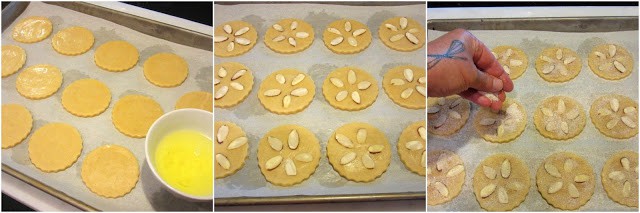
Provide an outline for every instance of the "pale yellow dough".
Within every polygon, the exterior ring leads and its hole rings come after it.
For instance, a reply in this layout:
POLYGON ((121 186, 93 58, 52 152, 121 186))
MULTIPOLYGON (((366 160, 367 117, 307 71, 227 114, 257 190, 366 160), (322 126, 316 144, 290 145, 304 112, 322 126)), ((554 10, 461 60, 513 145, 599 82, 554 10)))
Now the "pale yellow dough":
POLYGON ((2 45, 2 56, 1 60, 2 66, 2 76, 3 78, 11 75, 15 73, 25 64, 26 60, 26 54, 25 50, 18 46, 14 45, 2 45))
POLYGON ((28 109, 21 105, 17 104, 2 104, 2 148, 4 149, 13 147, 22 142, 28 135, 31 131, 33 123, 33 119, 31 114, 28 109))
POLYGON ((117 130, 130 137, 139 138, 145 138, 148 130, 155 120, 163 115, 163 110, 161 107, 156 101, 149 97, 141 95, 128 95, 121 98, 114 106, 112 113, 112 121, 117 130))
POLYGON ((620 139, 630 138, 638 134, 638 104, 632 99, 623 95, 613 94, 601 96, 592 103, 589 113, 593 124, 601 133, 609 137, 620 139), (611 103, 615 98, 618 103, 618 109, 613 111, 611 103), (626 117, 627 121, 632 126, 628 126, 623 120, 623 117, 626 117))
POLYGON ((214 171, 216 179, 229 176, 235 173, 243 167, 248 156, 249 146, 249 141, 239 147, 232 149, 228 149, 229 145, 234 141, 239 139, 242 140, 243 138, 248 140, 246 134, 240 127, 233 123, 226 121, 216 121, 214 124, 214 150, 215 154, 214 159, 214 171), (218 155, 221 155, 229 161, 229 168, 225 169, 218 161, 218 155), (220 130, 224 126, 229 129, 226 137, 219 139, 218 135, 221 135, 220 130))
POLYGON ((75 163, 80 155, 83 147, 83 140, 78 130, 74 127, 68 124, 62 123, 50 123, 35 131, 28 142, 29 144, 28 150, 30 159, 34 166, 44 172, 58 172, 66 169, 75 163))
POLYGON ((94 42, 94 37, 93 33, 89 30, 83 27, 70 27, 59 31, 52 39, 52 46, 55 51, 61 54, 66 55, 79 55, 84 53, 89 50, 93 46, 94 42))
POLYGON ((192 108, 205 110, 213 113, 213 95, 208 92, 199 91, 190 92, 185 94, 176 102, 175 109, 192 108))
POLYGON ((395 50, 404 52, 408 52, 417 50, 424 46, 426 39, 426 34, 424 29, 422 25, 416 21, 410 18, 402 17, 394 17, 384 21, 380 26, 378 32, 381 41, 388 47, 395 50), (406 26, 401 25, 401 19, 406 18, 406 26), (409 36, 413 36, 414 40, 409 40, 409 36))
POLYGON ((325 46, 333 52, 339 54, 353 54, 358 53, 366 49, 370 45, 372 38, 371 32, 370 31, 365 24, 351 19, 343 19, 331 22, 323 32, 323 39, 325 46), (362 32, 359 36, 356 32, 362 32))
POLYGON ((442 204, 450 201, 459 195, 464 185, 467 171, 461 158, 456 154, 448 150, 430 150, 427 155, 427 204, 432 206, 442 204))
POLYGON ((588 64, 591 70, 597 75, 602 78, 609 80, 619 80, 624 78, 628 76, 632 73, 634 64, 634 59, 633 55, 628 52, 625 48, 619 45, 613 44, 603 44, 597 46, 592 49, 588 56, 588 64), (616 60, 619 64, 618 66, 622 65, 624 72, 623 72, 614 66, 616 60), (596 51, 602 54, 601 56, 596 55, 596 51), (615 51, 611 52, 610 53, 610 49, 615 51))
POLYGON ((175 87, 181 85, 188 76, 189 66, 187 62, 181 57, 177 55, 169 53, 159 53, 154 55, 149 58, 145 62, 143 66, 143 72, 146 79, 151 83, 157 86, 162 87, 175 87))
POLYGON ((604 164, 601 175, 601 182, 609 198, 620 204, 631 207, 638 207, 638 153, 630 150, 623 150, 612 155, 604 164), (628 167, 625 167, 623 159, 627 158, 628 167), (628 187, 628 194, 625 194, 625 183, 628 187), (620 177, 616 176, 617 173, 622 173, 620 177))
POLYGON ((546 158, 540 165, 537 170, 536 181, 538 190, 544 199, 551 205, 559 209, 566 210, 576 210, 588 202, 591 198, 594 192, 595 184, 595 174, 589 162, 583 158, 573 153, 567 152, 557 152, 546 158), (550 191, 552 185, 560 185, 561 182, 561 187, 556 191, 550 191), (571 194, 569 187, 574 188, 574 195, 571 194), (554 177, 550 171, 557 171, 554 177), (548 169, 555 166, 555 169, 548 169), (581 177, 585 179, 580 180, 581 177))
POLYGON ((65 110, 74 115, 81 117, 91 117, 99 115, 107 109, 111 100, 111 93, 108 87, 103 83, 94 79, 81 79, 70 84, 62 93, 62 104, 65 110))
POLYGON ((300 112, 310 105, 315 95, 315 85, 310 76, 295 69, 284 69, 275 72, 266 77, 261 84, 257 95, 260 102, 267 110, 277 114, 292 114, 300 112), (291 94, 295 89, 306 90, 306 94, 298 96, 291 94), (265 95, 265 92, 274 89, 279 90, 278 95, 270 96, 265 95), (302 80, 295 85, 293 80, 299 76, 304 76, 303 80, 302 80), (282 75, 284 80, 282 84, 276 79, 278 75, 282 75), (285 107, 285 100, 290 98, 290 104, 285 107))
POLYGON ((33 16, 22 20, 15 25, 13 31, 12 35, 14 40, 19 42, 26 43, 33 43, 41 41, 48 37, 52 31, 52 23, 48 18, 39 16, 33 16))
POLYGON ((524 132, 527 122, 527 114, 525 108, 518 102, 513 99, 508 98, 504 102, 501 109, 496 113, 487 108, 481 108, 476 115, 473 123, 477 133, 486 140, 490 142, 505 143, 514 140, 524 132), (493 120, 494 122, 488 125, 483 125, 482 121, 487 122, 493 120))
POLYGON ((254 78, 251 70, 241 63, 233 62, 227 62, 215 65, 214 70, 214 107, 229 108, 239 104, 249 96, 254 84, 254 78))
POLYGON ((403 130, 398 140, 397 146, 398 154, 405 167, 411 171, 419 175, 424 176, 426 171, 424 164, 422 164, 426 153, 426 124, 424 120, 422 120, 411 124, 403 130), (413 143, 420 144, 420 146, 412 146, 414 145, 407 146, 408 143, 415 144, 413 143))
POLYGON ((270 26, 267 30, 264 38, 264 42, 267 47, 276 52, 286 54, 291 54, 300 52, 310 47, 314 40, 314 28, 308 23, 300 19, 289 18, 278 21, 276 24, 270 26))
POLYGON ((256 45, 258 34, 254 26, 247 22, 241 21, 231 21, 218 26, 214 30, 214 55, 220 57, 229 57, 241 55, 251 50, 256 45))
POLYGON ((427 111, 428 127, 428 131, 430 134, 446 136, 453 134, 460 130, 466 123, 470 115, 471 106, 469 101, 457 95, 451 95, 453 96, 441 97, 431 97, 427 99, 428 105, 427 111))
POLYGON ((425 109, 426 100, 426 73, 424 68, 411 65, 402 65, 390 69, 384 76, 382 84, 385 92, 393 102, 403 107, 410 109, 425 109), (412 78, 408 78, 405 75, 406 70, 410 70, 412 78), (409 94, 406 98, 401 95, 405 90, 409 94))
POLYGON ((355 111, 364 109, 372 105, 377 98, 378 92, 378 87, 376 79, 366 71, 356 67, 342 67, 335 70, 328 74, 323 83, 322 90, 324 96, 328 103, 335 108, 342 110, 355 111), (354 74, 353 82, 349 82, 349 74, 352 70, 354 74), (344 99, 340 100, 338 99, 338 95, 342 93, 344 99), (357 93, 359 100, 354 97, 354 93, 357 93))
POLYGON ((552 96, 542 101, 535 111, 534 114, 534 123, 537 130, 545 137, 556 140, 567 140, 575 137, 581 133, 586 123, 586 115, 580 103, 570 97, 564 96, 552 96), (565 123, 568 131, 564 133, 563 123, 565 123), (548 109, 547 113, 551 112, 552 116, 549 116, 543 112, 548 109), (560 103, 562 99, 563 104, 560 103), (562 109, 561 105, 565 107, 562 109))
POLYGON ((473 181, 473 189, 476 199, 482 208, 488 211, 507 211, 512 210, 520 205, 526 198, 531 185, 530 180, 530 176, 528 167, 525 162, 513 155, 500 153, 488 157, 479 164, 474 172, 473 181), (492 192, 483 198, 482 191, 488 192, 492 192), (489 189, 493 186, 495 186, 492 191, 489 189))
POLYGON ((105 70, 115 72, 119 72, 128 70, 132 68, 137 64, 139 57, 139 53, 135 46, 125 41, 111 41, 101 45, 96 49, 94 57, 95 64, 99 67, 105 70))
POLYGON ((58 68, 51 65, 45 64, 31 66, 22 71, 18 76, 16 82, 16 88, 19 94, 27 98, 32 99, 41 99, 46 98, 54 94, 60 87, 62 83, 63 77, 62 73, 58 68))
POLYGON ((116 198, 121 197, 129 193, 137 184, 139 177, 140 171, 137 159, 127 148, 117 145, 105 145, 95 149, 88 154, 82 163, 81 176, 83 182, 91 192, 103 197, 110 198, 116 198))
POLYGON ((509 74, 509 76, 512 80, 516 79, 522 75, 526 71, 528 67, 528 56, 524 52, 524 51, 519 48, 512 46, 498 46, 492 49, 492 53, 496 58, 505 71, 509 74))
POLYGON ((562 47, 550 47, 543 50, 539 56, 535 59, 535 68, 540 77, 549 82, 567 82, 574 78, 581 72, 582 66, 582 61, 579 55, 574 51, 570 49, 562 47), (547 69, 551 71, 547 73, 544 73, 547 69))

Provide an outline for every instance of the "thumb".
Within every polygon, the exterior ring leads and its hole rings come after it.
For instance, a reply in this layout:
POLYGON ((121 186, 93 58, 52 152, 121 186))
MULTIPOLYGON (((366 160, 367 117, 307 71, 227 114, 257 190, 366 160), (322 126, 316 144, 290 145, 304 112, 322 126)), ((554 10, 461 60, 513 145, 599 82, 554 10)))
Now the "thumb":
POLYGON ((493 92, 498 92, 502 90, 503 88, 503 81, 493 76, 479 70, 477 70, 477 74, 475 79, 476 80, 469 83, 471 83, 470 87, 480 91, 493 92))

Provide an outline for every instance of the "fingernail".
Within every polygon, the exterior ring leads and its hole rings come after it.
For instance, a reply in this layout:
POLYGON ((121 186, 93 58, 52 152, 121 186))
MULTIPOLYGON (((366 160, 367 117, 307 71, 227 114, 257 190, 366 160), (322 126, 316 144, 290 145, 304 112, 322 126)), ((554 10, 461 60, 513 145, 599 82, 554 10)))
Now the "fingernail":
POLYGON ((493 81, 493 92, 497 92, 503 89, 503 84, 501 80, 496 78, 494 78, 493 81))

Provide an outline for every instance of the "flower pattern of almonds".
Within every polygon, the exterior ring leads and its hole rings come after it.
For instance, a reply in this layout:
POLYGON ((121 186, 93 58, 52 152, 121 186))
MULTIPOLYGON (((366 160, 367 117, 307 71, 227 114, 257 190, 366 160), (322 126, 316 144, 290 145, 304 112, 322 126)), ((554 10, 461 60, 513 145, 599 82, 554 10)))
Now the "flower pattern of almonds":
POLYGON ((568 113, 564 102, 562 99, 558 99, 557 109, 554 111, 548 108, 542 107, 541 110, 547 122, 544 127, 547 131, 565 135, 569 133, 569 127, 568 122, 577 118, 580 114, 579 108, 573 108, 568 113))
MULTIPOLYGON (((446 153, 442 153, 438 158, 436 162, 436 170, 441 171, 445 170, 449 166, 448 162, 449 162, 448 158, 452 156, 446 153)), ((461 163, 450 168, 446 173, 445 178, 452 178, 462 173, 465 169, 461 163)), ((435 187, 438 192, 444 197, 449 197, 449 186, 447 186, 443 183, 439 181, 435 181, 432 186, 435 187)), ((428 174, 427 183, 427 187, 431 186, 431 185, 434 180, 431 180, 432 169, 427 167, 427 168, 427 176, 428 174)))
POLYGON ((296 36, 294 36, 288 37, 284 34, 285 28, 281 25, 277 24, 272 25, 273 29, 274 29, 279 32, 284 33, 280 35, 272 39, 272 41, 276 42, 280 42, 286 40, 291 46, 296 47, 297 45, 296 38, 301 39, 307 38, 310 34, 306 32, 296 32, 294 33, 295 29, 296 31, 298 26, 298 21, 293 21, 290 25, 289 29, 290 29, 292 34, 296 36))
MULTIPOLYGON (((370 156, 375 154, 380 153, 384 150, 384 145, 375 144, 377 145, 371 145, 367 147, 367 152, 363 153, 360 158, 362 163, 365 168, 370 169, 375 168, 375 160, 370 156)), ((336 133, 335 136, 336 141, 345 148, 350 149, 354 148, 354 144, 351 139, 346 136, 342 134, 336 133)), ((341 165, 346 165, 357 159, 358 153, 350 151, 348 153, 341 157, 340 162, 341 165)), ((357 130, 356 138, 356 142, 360 144, 365 144, 367 137, 367 130, 363 128, 357 130)))
MULTIPOLYGON (((397 78, 391 79, 390 84, 396 86, 401 86, 405 84, 405 83, 409 83, 413 82, 414 78, 414 71, 408 68, 403 70, 404 79, 397 78)), ((426 97, 426 90, 425 85, 426 79, 425 75, 417 80, 418 85, 415 86, 415 91, 417 91, 421 95, 426 97)), ((413 93, 414 92, 414 88, 408 88, 404 90, 400 93, 401 98, 406 99, 410 97, 413 93)))
POLYGON ((480 198, 486 198, 492 195, 492 194, 496 194, 499 203, 506 204, 509 202, 509 196, 508 192, 505 188, 516 191, 523 190, 524 188, 524 184, 520 182, 509 179, 511 175, 511 164, 509 159, 504 159, 499 168, 493 168, 486 165, 482 165, 483 173, 489 180, 494 180, 502 178, 507 180, 507 184, 503 186, 504 185, 498 185, 495 183, 490 183, 482 188, 480 191, 480 198), (499 170, 500 175, 497 174, 499 170))
POLYGON ((403 30, 407 29, 408 21, 406 17, 401 17, 399 21, 399 25, 397 28, 396 25, 390 24, 389 23, 385 24, 385 27, 394 32, 397 32, 398 34, 392 36, 388 39, 392 42, 396 42, 402 39, 406 39, 412 43, 412 44, 416 45, 421 42, 420 41, 414 34, 420 31, 416 28, 409 29, 407 32, 403 33, 399 32, 399 27, 401 31, 402 30, 403 30))
MULTIPOLYGON (((290 106, 292 97, 300 97, 304 96, 308 94, 308 90, 306 88, 302 87, 303 88, 298 88, 291 91, 290 94, 285 94, 282 101, 283 105, 284 108, 288 108, 290 106)), ((266 91, 265 90, 264 95, 267 97, 277 97, 282 94, 282 90, 278 89, 270 89, 266 91)), ((291 86, 294 86, 300 83, 301 81, 305 79, 305 75, 301 73, 294 77, 291 82, 291 86)), ((277 74, 275 77, 276 81, 281 85, 286 85, 286 80, 283 74, 277 74)))
POLYGON ((512 103, 505 111, 506 116, 502 119, 498 118, 485 118, 480 120, 479 124, 483 126, 488 126, 498 124, 495 135, 498 137, 502 137, 506 132, 512 132, 516 130, 518 123, 522 121, 524 115, 519 109, 517 103, 512 103))
POLYGON ((429 106, 427 110, 428 114, 436 114, 437 116, 435 120, 431 123, 435 129, 437 129, 444 125, 449 118, 454 119, 461 119, 462 117, 460 113, 455 110, 463 101, 462 98, 459 97, 452 101, 447 104, 446 98, 442 97, 438 99, 438 104, 430 107, 429 106))
MULTIPOLYGON (((228 138, 229 128, 227 125, 223 125, 219 127, 219 128, 216 135, 216 140, 218 144, 222 144, 227 141, 228 138)), ((239 137, 232 140, 226 148, 226 150, 233 150, 238 148, 246 144, 247 144, 248 140, 247 137, 242 136, 244 137, 239 137)), ((219 153, 215 155, 216 160, 219 165, 226 170, 227 170, 231 167, 231 163, 228 159, 228 157, 221 153, 219 153)))
POLYGON ((606 124, 606 129, 613 129, 621 120, 628 128, 635 128, 636 124, 631 117, 636 117, 637 109, 634 107, 630 106, 623 109, 624 115, 618 115, 619 107, 620 109, 619 103, 619 99, 613 98, 609 100, 609 105, 610 109, 604 108, 600 108, 597 112, 599 116, 608 116, 613 117, 606 124))
MULTIPOLYGON (((625 157, 620 158, 620 162, 624 171, 613 171, 608 174, 607 175, 608 178, 614 181, 621 182, 623 183, 621 191, 624 198, 630 197, 631 193, 631 186, 632 176, 630 175, 625 175, 634 172, 631 170, 629 158, 625 157)), ((636 179, 635 181, 637 185, 638 179, 637 180, 638 175, 638 166, 636 166, 634 170, 636 175, 636 179)))
POLYGON ((608 56, 603 53, 597 51, 593 53, 600 59, 600 60, 606 62, 600 65, 599 65, 598 69, 602 71, 611 70, 614 68, 621 73, 623 73, 627 71, 626 67, 620 62, 618 61, 624 59, 624 56, 620 55, 616 55, 617 49, 615 45, 609 45, 608 48, 608 56))
MULTIPOLYGON (((410 141, 405 144, 405 148, 410 151, 416 151, 425 149, 422 151, 421 160, 421 165, 422 167, 426 167, 426 147, 422 145, 422 142, 417 140, 412 140, 414 141, 410 141)), ((426 129, 424 126, 420 126, 417 130, 418 134, 419 134, 420 138, 426 142, 426 129)))
MULTIPOLYGON (((561 190, 565 185, 571 198, 577 198, 581 195, 579 191, 575 185, 577 184, 584 183, 590 180, 590 176, 587 174, 580 174, 576 175, 572 178, 569 179, 570 181, 566 183, 563 182, 562 174, 559 172, 558 168, 549 162, 545 162, 544 167, 545 171, 550 175, 556 178, 559 178, 559 180, 551 184, 548 189, 546 189, 549 194, 553 194, 561 190)), ((570 174, 574 168, 578 166, 576 161, 570 158, 569 158, 564 161, 563 167, 563 171, 570 174)))
POLYGON ((227 52, 232 52, 235 48, 235 43, 245 46, 251 44, 251 40, 241 37, 239 36, 241 36, 250 30, 250 28, 248 27, 244 27, 234 32, 231 26, 227 24, 223 26, 223 30, 228 35, 220 36, 214 36, 214 42, 217 43, 228 41, 227 48, 226 47, 227 52))
MULTIPOLYGON (((350 96, 353 101, 358 104, 362 103, 361 102, 361 97, 359 92, 357 91, 361 90, 365 90, 369 89, 372 83, 368 81, 364 81, 358 82, 357 81, 357 77, 355 72, 353 70, 349 70, 347 74, 347 78, 346 81, 351 85, 356 85, 357 82, 357 84, 357 88, 355 91, 351 91, 350 96)), ((335 97, 336 101, 342 101, 346 99, 349 94, 350 91, 344 90, 342 90, 337 93, 335 97)), ((344 82, 340 79, 333 77, 329 79, 331 83, 335 86, 339 88, 344 88, 344 82)))
MULTIPOLYGON (((247 71, 246 69, 241 69, 234 73, 230 80, 231 80, 228 86, 227 85, 223 85, 215 92, 215 96, 214 97, 216 100, 221 98, 225 96, 228 92, 229 88, 230 87, 239 91, 240 91, 244 90, 244 86, 241 84, 234 81, 245 75, 247 71)), ((214 85, 217 85, 221 83, 221 79, 226 77, 230 74, 229 73, 225 68, 221 66, 219 70, 217 72, 217 76, 220 78, 215 78, 214 81, 214 85)))
POLYGON ((524 63, 523 62, 522 60, 513 59, 509 59, 509 57, 513 55, 513 50, 509 48, 510 49, 508 49, 498 57, 498 55, 494 52, 492 52, 495 58, 499 60, 500 64, 505 64, 501 66, 503 67, 503 68, 507 74, 511 74, 511 70, 510 67, 515 67, 520 66, 524 63), (507 63, 508 65, 508 66, 506 65, 507 63))
POLYGON ((345 34, 341 33, 341 31, 335 28, 329 27, 331 28, 327 28, 327 31, 339 35, 339 37, 337 37, 331 41, 330 40, 330 45, 335 46, 341 43, 346 39, 349 45, 353 46, 354 47, 358 46, 358 41, 355 39, 359 36, 365 33, 367 29, 361 28, 363 29, 352 29, 352 26, 350 21, 346 21, 344 25, 344 28, 345 34))
POLYGON ((555 58, 550 58, 544 55, 540 58, 547 63, 543 68, 542 73, 545 74, 549 74, 553 72, 556 73, 556 72, 563 76, 565 76, 569 75, 568 71, 567 66, 572 63, 576 60, 576 57, 570 56, 566 57, 564 56, 561 48, 557 49, 555 54, 555 58))
MULTIPOLYGON (((300 139, 297 130, 293 129, 289 134, 287 140, 287 146, 285 147, 283 142, 280 139, 270 136, 267 138, 269 145, 274 151, 279 152, 286 148, 294 151, 299 147, 300 139)), ((289 158, 285 159, 280 155, 278 155, 273 157, 266 161, 265 166, 266 170, 273 170, 277 168, 282 164, 284 164, 284 170, 287 176, 297 176, 297 169, 296 165, 293 160, 289 158)), ((310 153, 306 153, 298 153, 294 158, 295 160, 303 163, 307 163, 313 161, 313 157, 310 153)))

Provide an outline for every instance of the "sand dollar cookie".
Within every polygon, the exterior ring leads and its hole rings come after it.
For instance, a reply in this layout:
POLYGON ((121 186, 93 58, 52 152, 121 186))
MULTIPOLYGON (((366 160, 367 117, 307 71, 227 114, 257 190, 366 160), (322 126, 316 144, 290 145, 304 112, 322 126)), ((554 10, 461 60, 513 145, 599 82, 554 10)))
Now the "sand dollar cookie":
POLYGON ((602 185, 610 199, 620 204, 631 207, 638 207, 638 153, 630 150, 623 150, 611 156, 606 162, 602 170, 601 177, 602 185))
POLYGON ((26 52, 21 47, 14 45, 3 45, 2 48, 1 69, 2 67, 2 77, 6 77, 15 73, 25 64, 26 60, 26 52))
POLYGON ((590 113, 591 120, 595 127, 603 134, 610 137, 621 139, 630 138, 638 134, 638 104, 633 100, 625 96, 619 95, 605 95, 595 100, 591 106, 590 113))
POLYGON ((424 46, 426 36, 425 31, 422 25, 416 21, 412 19, 404 17, 394 17, 384 21, 379 28, 378 33, 381 41, 388 47, 397 51, 408 52, 419 49, 424 46))
POLYGON ((528 66, 528 58, 526 54, 519 48, 511 46, 496 46, 492 51, 492 53, 506 72, 508 73, 511 79, 516 79, 522 75, 526 70, 528 66))
POLYGON ((105 145, 95 149, 88 154, 82 163, 81 172, 81 177, 83 182, 91 192, 103 197, 112 198, 122 197, 135 188, 139 178, 140 171, 137 160, 133 153, 126 148, 118 145, 105 145))
POLYGON ((19 94, 27 98, 32 99, 43 99, 48 97, 54 94, 60 87, 62 83, 63 76, 60 70, 56 67, 51 65, 45 64, 38 64, 40 65, 35 65, 25 68, 18 76, 16 80, 16 88, 19 94))
POLYGON ((89 50, 93 46, 94 42, 94 37, 93 33, 89 30, 83 27, 76 27, 71 27, 61 30, 57 33, 56 33, 52 39, 52 46, 55 51, 61 54, 65 55, 69 55, 73 56, 82 54, 89 50))
POLYGON ((258 35, 256 29, 250 23, 242 21, 231 21, 218 26, 214 30, 214 55, 221 57, 229 57, 241 55, 251 50, 256 44, 258 35))
POLYGON ((534 112, 534 123, 538 131, 545 137, 556 140, 566 140, 575 137, 581 133, 586 123, 586 115, 580 103, 571 98, 564 96, 554 96, 543 100, 534 112))
POLYGON ((575 210, 579 208, 589 201, 594 192, 595 184, 595 175, 591 166, 585 159, 575 154, 567 152, 559 152, 551 155, 542 162, 537 171, 536 180, 538 190, 542 196, 550 205, 563 210, 575 210))
POLYGON ((34 166, 44 172, 56 172, 64 170, 74 164, 80 155, 83 147, 83 140, 78 130, 74 127, 68 124, 60 123, 49 123, 35 131, 28 142, 29 148, 28 146, 29 157, 34 166))
POLYGON ((562 47, 551 47, 543 50, 541 54, 537 58, 535 62, 535 67, 537 72, 545 81, 552 82, 566 82, 576 77, 580 72, 582 68, 582 63, 580 57, 572 50, 562 47))
POLYGON ((176 102, 175 109, 192 108, 205 110, 213 113, 213 97, 212 93, 201 91, 194 91, 185 94, 176 102))
POLYGON ((626 77, 630 75, 633 69, 634 61, 633 55, 631 55, 623 46, 612 44, 602 44, 593 48, 589 54, 588 59, 588 64, 591 70, 597 75, 602 78, 610 80, 618 80, 626 77))
POLYGON ((39 16, 32 16, 18 22, 14 27, 12 36, 14 40, 19 42, 26 43, 33 43, 41 41, 48 37, 52 31, 52 23, 48 18, 39 16))
POLYGON ((323 39, 325 46, 333 52, 339 54, 354 54, 362 51, 370 45, 372 38, 371 32, 364 23, 349 19, 342 19, 330 23, 323 32, 323 39))
POLYGON ((17 104, 2 104, 2 132, 1 130, 2 138, 2 149, 10 148, 22 142, 28 135, 31 131, 33 123, 33 119, 31 114, 28 109, 21 105, 17 104))
POLYGON ((502 143, 511 141, 520 136, 526 127, 527 119, 527 115, 524 107, 519 103, 513 99, 506 99, 502 106, 502 108, 496 113, 487 108, 481 108, 477 113, 474 120, 474 126, 478 134, 487 141, 502 143))
POLYGON ((378 89, 377 82, 374 77, 365 71, 355 67, 342 67, 335 70, 328 74, 323 83, 322 89, 323 95, 329 104, 335 108, 342 110, 355 111, 364 109, 372 105, 376 100, 378 93, 378 89))
POLYGON ((398 66, 391 69, 384 75, 382 85, 385 92, 393 102, 403 107, 411 109, 421 109, 425 108, 426 88, 426 73, 424 69, 416 66, 408 65, 401 65, 403 66, 398 66))
POLYGON ((95 64, 102 69, 109 71, 116 72, 126 71, 132 68, 137 64, 139 57, 139 53, 135 46, 125 41, 112 41, 105 43, 98 47, 95 52, 94 59, 95 64))
POLYGON ((319 141, 312 132, 303 127, 295 125, 282 125, 271 130, 261 138, 258 147, 258 164, 262 173, 267 181, 275 185, 284 186, 291 186, 302 182, 310 177, 315 171, 319 163, 321 157, 319 141))
POLYGON ((400 136, 398 140, 397 146, 398 154, 401 160, 406 167, 406 168, 415 173, 420 175, 425 176, 425 168, 426 140, 426 124, 424 120, 413 123, 404 129, 400 136))
POLYGON ((267 29, 264 40, 266 46, 277 53, 290 54, 300 52, 310 47, 314 39, 314 29, 310 24, 300 19, 289 18, 287 19, 283 19, 274 24, 269 28, 267 29))
POLYGON ((243 167, 248 156, 249 143, 245 133, 241 128, 233 123, 225 121, 217 121, 214 125, 214 135, 215 139, 214 148, 215 156, 214 160, 215 170, 215 178, 223 178, 232 175, 243 167))
POLYGON ((459 195, 463 187, 466 174, 466 170, 462 159, 456 154, 447 150, 434 150, 428 152, 427 157, 428 158, 426 170, 427 174, 427 205, 437 205, 445 203, 453 199, 459 195))
POLYGON ((526 164, 518 158, 509 154, 495 154, 482 161, 475 170, 473 178, 473 189, 476 199, 482 208, 489 211, 509 211, 519 206, 525 199, 531 186, 530 181, 529 170, 526 164))
POLYGON ((163 115, 163 110, 157 102, 151 98, 143 95, 126 95, 119 100, 114 106, 112 113, 112 121, 117 130, 130 137, 139 138, 144 138, 146 135, 150 127, 156 119, 163 115))
POLYGON ((248 69, 245 65, 235 62, 227 62, 220 64, 214 66, 214 85, 215 101, 214 103, 215 107, 226 108, 232 107, 240 103, 248 96, 252 89, 254 82, 254 78, 250 69, 248 69))
POLYGON ((61 101, 64 109, 74 115, 82 117, 92 117, 100 114, 108 108, 111 100, 111 93, 108 87, 103 83, 94 79, 81 79, 72 83, 63 91, 61 101))
POLYGON ((469 101, 459 96, 455 95, 453 96, 428 98, 428 106, 427 111, 428 125, 427 130, 431 133, 437 135, 450 135, 461 129, 469 118, 471 105, 469 101))
POLYGON ((309 106, 315 94, 315 86, 313 80, 306 74, 294 69, 285 69, 274 72, 265 78, 259 88, 258 95, 260 102, 267 110, 277 114, 293 114, 302 111, 308 106, 309 106))
POLYGON ((143 72, 146 79, 151 83, 157 86, 162 87, 175 87, 181 85, 187 77, 189 70, 189 66, 187 62, 181 57, 175 54, 169 53, 158 53, 148 58, 145 62, 143 66, 143 72))

